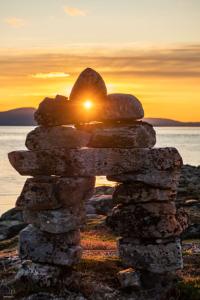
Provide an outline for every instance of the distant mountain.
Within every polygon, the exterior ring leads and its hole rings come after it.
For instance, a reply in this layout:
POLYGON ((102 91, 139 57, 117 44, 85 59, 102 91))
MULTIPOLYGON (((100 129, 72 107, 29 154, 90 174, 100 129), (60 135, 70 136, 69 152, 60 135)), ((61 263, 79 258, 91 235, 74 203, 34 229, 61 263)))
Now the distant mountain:
POLYGON ((31 108, 27 107, 29 108, 20 108, 2 112, 0 112, 0 126, 29 126, 36 125, 36 123, 34 120, 34 116, 35 108, 31 108))
POLYGON ((160 126, 167 127, 176 127, 180 126, 185 127, 198 127, 200 126, 200 122, 182 122, 169 119, 157 118, 144 118, 143 120, 151 124, 156 127, 157 126, 162 127, 160 126))
MULTIPOLYGON (((34 113, 36 109, 34 108, 26 107, 28 108, 20 108, 2 112, 0 112, 0 126, 33 126, 37 124, 34 120, 34 113)), ((196 126, 200 126, 200 122, 182 122, 169 119, 155 118, 144 118, 143 120, 153 125, 154 126, 175 126, 173 127, 180 126, 191 126, 189 127, 196 126)))

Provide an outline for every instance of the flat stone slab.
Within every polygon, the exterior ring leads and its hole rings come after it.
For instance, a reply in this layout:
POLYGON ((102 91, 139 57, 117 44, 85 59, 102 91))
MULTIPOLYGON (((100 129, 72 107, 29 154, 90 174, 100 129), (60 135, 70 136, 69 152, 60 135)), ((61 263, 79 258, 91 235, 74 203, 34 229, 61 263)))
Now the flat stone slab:
POLYGON ((143 122, 136 122, 129 125, 117 124, 113 126, 104 125, 103 123, 97 124, 87 124, 77 127, 82 130, 87 132, 92 135, 87 146, 97 148, 152 148, 156 143, 156 134, 153 126, 147 123, 143 122))
POLYGON ((52 234, 41 231, 32 225, 28 225, 25 229, 20 232, 19 243, 19 254, 21 259, 26 260, 32 260, 33 262, 40 263, 54 264, 56 265, 71 266, 79 262, 82 253, 82 249, 79 245, 80 235, 79 231, 74 231, 67 234, 52 234))
POLYGON ((134 269, 130 268, 123 270, 119 272, 118 273, 117 275, 121 288, 127 288, 131 287, 136 289, 141 288, 140 274, 135 271, 134 269))
POLYGON ((178 152, 175 148, 160 148, 148 149, 144 148, 138 149, 121 149, 115 148, 111 149, 103 148, 85 148, 81 149, 67 149, 36 151, 15 151, 8 154, 11 165, 22 175, 29 175, 33 176, 44 175, 73 176, 81 176, 85 177, 89 176, 110 175, 108 176, 122 174, 129 172, 135 172, 138 174, 142 174, 148 170, 149 175, 154 172, 170 171, 178 169, 179 170, 182 165, 182 159, 178 152))
POLYGON ((168 203, 157 203, 147 203, 135 205, 121 206, 119 205, 113 208, 111 215, 107 217, 106 222, 109 227, 116 233, 124 237, 145 238, 159 238, 167 238, 177 236, 179 236, 183 230, 182 226, 178 221, 176 217, 176 210, 174 202, 168 203))
POLYGON ((140 171, 136 171, 118 174, 112 175, 107 176, 107 180, 111 181, 115 181, 121 183, 132 183, 130 184, 139 183, 143 183, 156 188, 163 189, 167 189, 175 190, 177 189, 180 177, 180 169, 168 170, 160 170, 153 168, 155 167, 147 168, 142 168, 142 166, 140 171))
POLYGON ((80 207, 76 208, 72 207, 74 208, 51 210, 35 211, 25 210, 23 216, 24 214, 24 219, 25 223, 30 224, 32 224, 37 227, 42 231, 57 234, 61 233, 65 233, 79 229, 82 223, 83 224, 85 220, 85 218, 84 207, 80 208, 80 207))
POLYGON ((168 272, 172 272, 183 268, 182 254, 180 241, 181 240, 177 239, 173 242, 158 244, 136 244, 132 243, 130 239, 119 239, 118 244, 120 257, 125 265, 130 266, 137 270, 144 270, 149 271, 153 273, 158 273, 160 274, 168 272))
POLYGON ((84 102, 77 101, 68 100, 66 97, 60 96, 56 96, 55 99, 49 98, 45 98, 40 104, 37 111, 35 113, 35 118, 36 122, 40 125, 47 126, 53 126, 66 125, 86 123, 97 121, 98 122, 104 122, 108 123, 121 121, 122 122, 127 122, 127 123, 142 119, 144 117, 144 113, 142 105, 139 100, 135 97, 131 95, 125 94, 111 94, 103 101, 98 102, 93 101, 90 109, 86 109, 84 106, 84 102))
POLYGON ((26 181, 23 189, 20 196, 17 198, 16 206, 23 209, 36 210, 40 210, 55 209, 63 207, 64 208, 80 207, 84 201, 88 200, 92 196, 94 191, 95 181, 95 177, 63 177, 47 176, 39 177, 41 176, 34 178, 28 178, 26 181))
POLYGON ((66 126, 44 127, 41 126, 36 128, 27 135, 26 142, 26 147, 30 150, 41 150, 59 148, 78 148, 85 147, 88 145, 90 138, 90 134, 86 132, 78 130, 72 127, 66 126))
POLYGON ((117 205, 118 204, 132 204, 144 202, 153 202, 158 201, 162 202, 169 201, 175 201, 176 197, 176 191, 171 189, 163 189, 155 188, 139 182, 131 183, 123 183, 116 186, 114 191, 113 194, 112 201, 113 199, 113 204, 117 205))

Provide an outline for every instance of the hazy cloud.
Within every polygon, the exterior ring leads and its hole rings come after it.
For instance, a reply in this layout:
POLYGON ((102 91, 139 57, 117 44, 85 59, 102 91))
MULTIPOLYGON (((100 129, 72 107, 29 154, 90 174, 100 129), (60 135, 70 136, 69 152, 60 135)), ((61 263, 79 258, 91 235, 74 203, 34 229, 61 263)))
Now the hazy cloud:
MULTIPOLYGON (((36 78, 54 78, 58 77, 75 76, 83 69, 87 67, 92 67, 106 75, 114 77, 119 77, 122 79, 128 77, 146 77, 144 78, 153 77, 168 78, 175 77, 179 78, 183 77, 187 78, 200 77, 200 45, 184 45, 186 46, 161 49, 151 49, 139 50, 134 48, 126 53, 123 51, 116 51, 105 50, 101 53, 97 51, 92 50, 85 54, 79 55, 69 51, 68 53, 44 53, 30 54, 24 53, 16 55, 14 53, 6 55, 5 53, 0 56, 0 63, 1 67, 0 72, 0 76, 30 76, 31 73, 36 78), (66 69, 68 73, 64 73, 66 69)), ((81 48, 79 53, 82 53, 81 48)))
POLYGON ((10 18, 7 18, 3 21, 11 27, 16 28, 20 28, 25 26, 25 20, 24 20, 20 18, 12 17, 8 17, 10 18))
POLYGON ((71 76, 67 73, 61 72, 51 72, 49 73, 37 73, 30 76, 33 78, 46 79, 57 78, 62 78, 71 76))
POLYGON ((69 15, 70 16, 74 17, 75 16, 86 16, 87 14, 88 13, 84 10, 78 9, 80 8, 66 6, 64 8, 65 13, 69 15))

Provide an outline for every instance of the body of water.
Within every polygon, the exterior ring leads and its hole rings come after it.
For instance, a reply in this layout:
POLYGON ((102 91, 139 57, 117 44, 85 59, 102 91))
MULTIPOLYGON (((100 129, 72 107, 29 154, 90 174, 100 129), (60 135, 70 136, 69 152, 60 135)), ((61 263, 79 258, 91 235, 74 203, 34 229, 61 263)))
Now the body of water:
MULTIPOLYGON (((25 140, 27 133, 34 129, 31 127, 5 127, 1 126, 0 129, 0 215, 4 212, 10 208, 14 206, 17 197, 21 191, 26 177, 20 176, 12 167, 9 163, 7 156, 7 153, 16 150, 25 150, 25 140)), ((172 146, 177 148, 182 156, 185 164, 200 165, 200 127, 187 127, 156 127, 157 137, 157 142, 156 146, 161 147, 172 146)), ((97 185, 108 183, 103 176, 97 179, 97 185)))

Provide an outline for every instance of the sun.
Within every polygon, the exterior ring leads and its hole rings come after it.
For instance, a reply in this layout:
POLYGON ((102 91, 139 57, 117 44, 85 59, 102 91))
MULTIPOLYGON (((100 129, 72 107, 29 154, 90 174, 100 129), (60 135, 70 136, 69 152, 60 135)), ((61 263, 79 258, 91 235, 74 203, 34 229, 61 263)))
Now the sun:
POLYGON ((92 108, 93 104, 91 100, 87 99, 89 100, 85 100, 83 104, 84 108, 88 110, 92 108))

